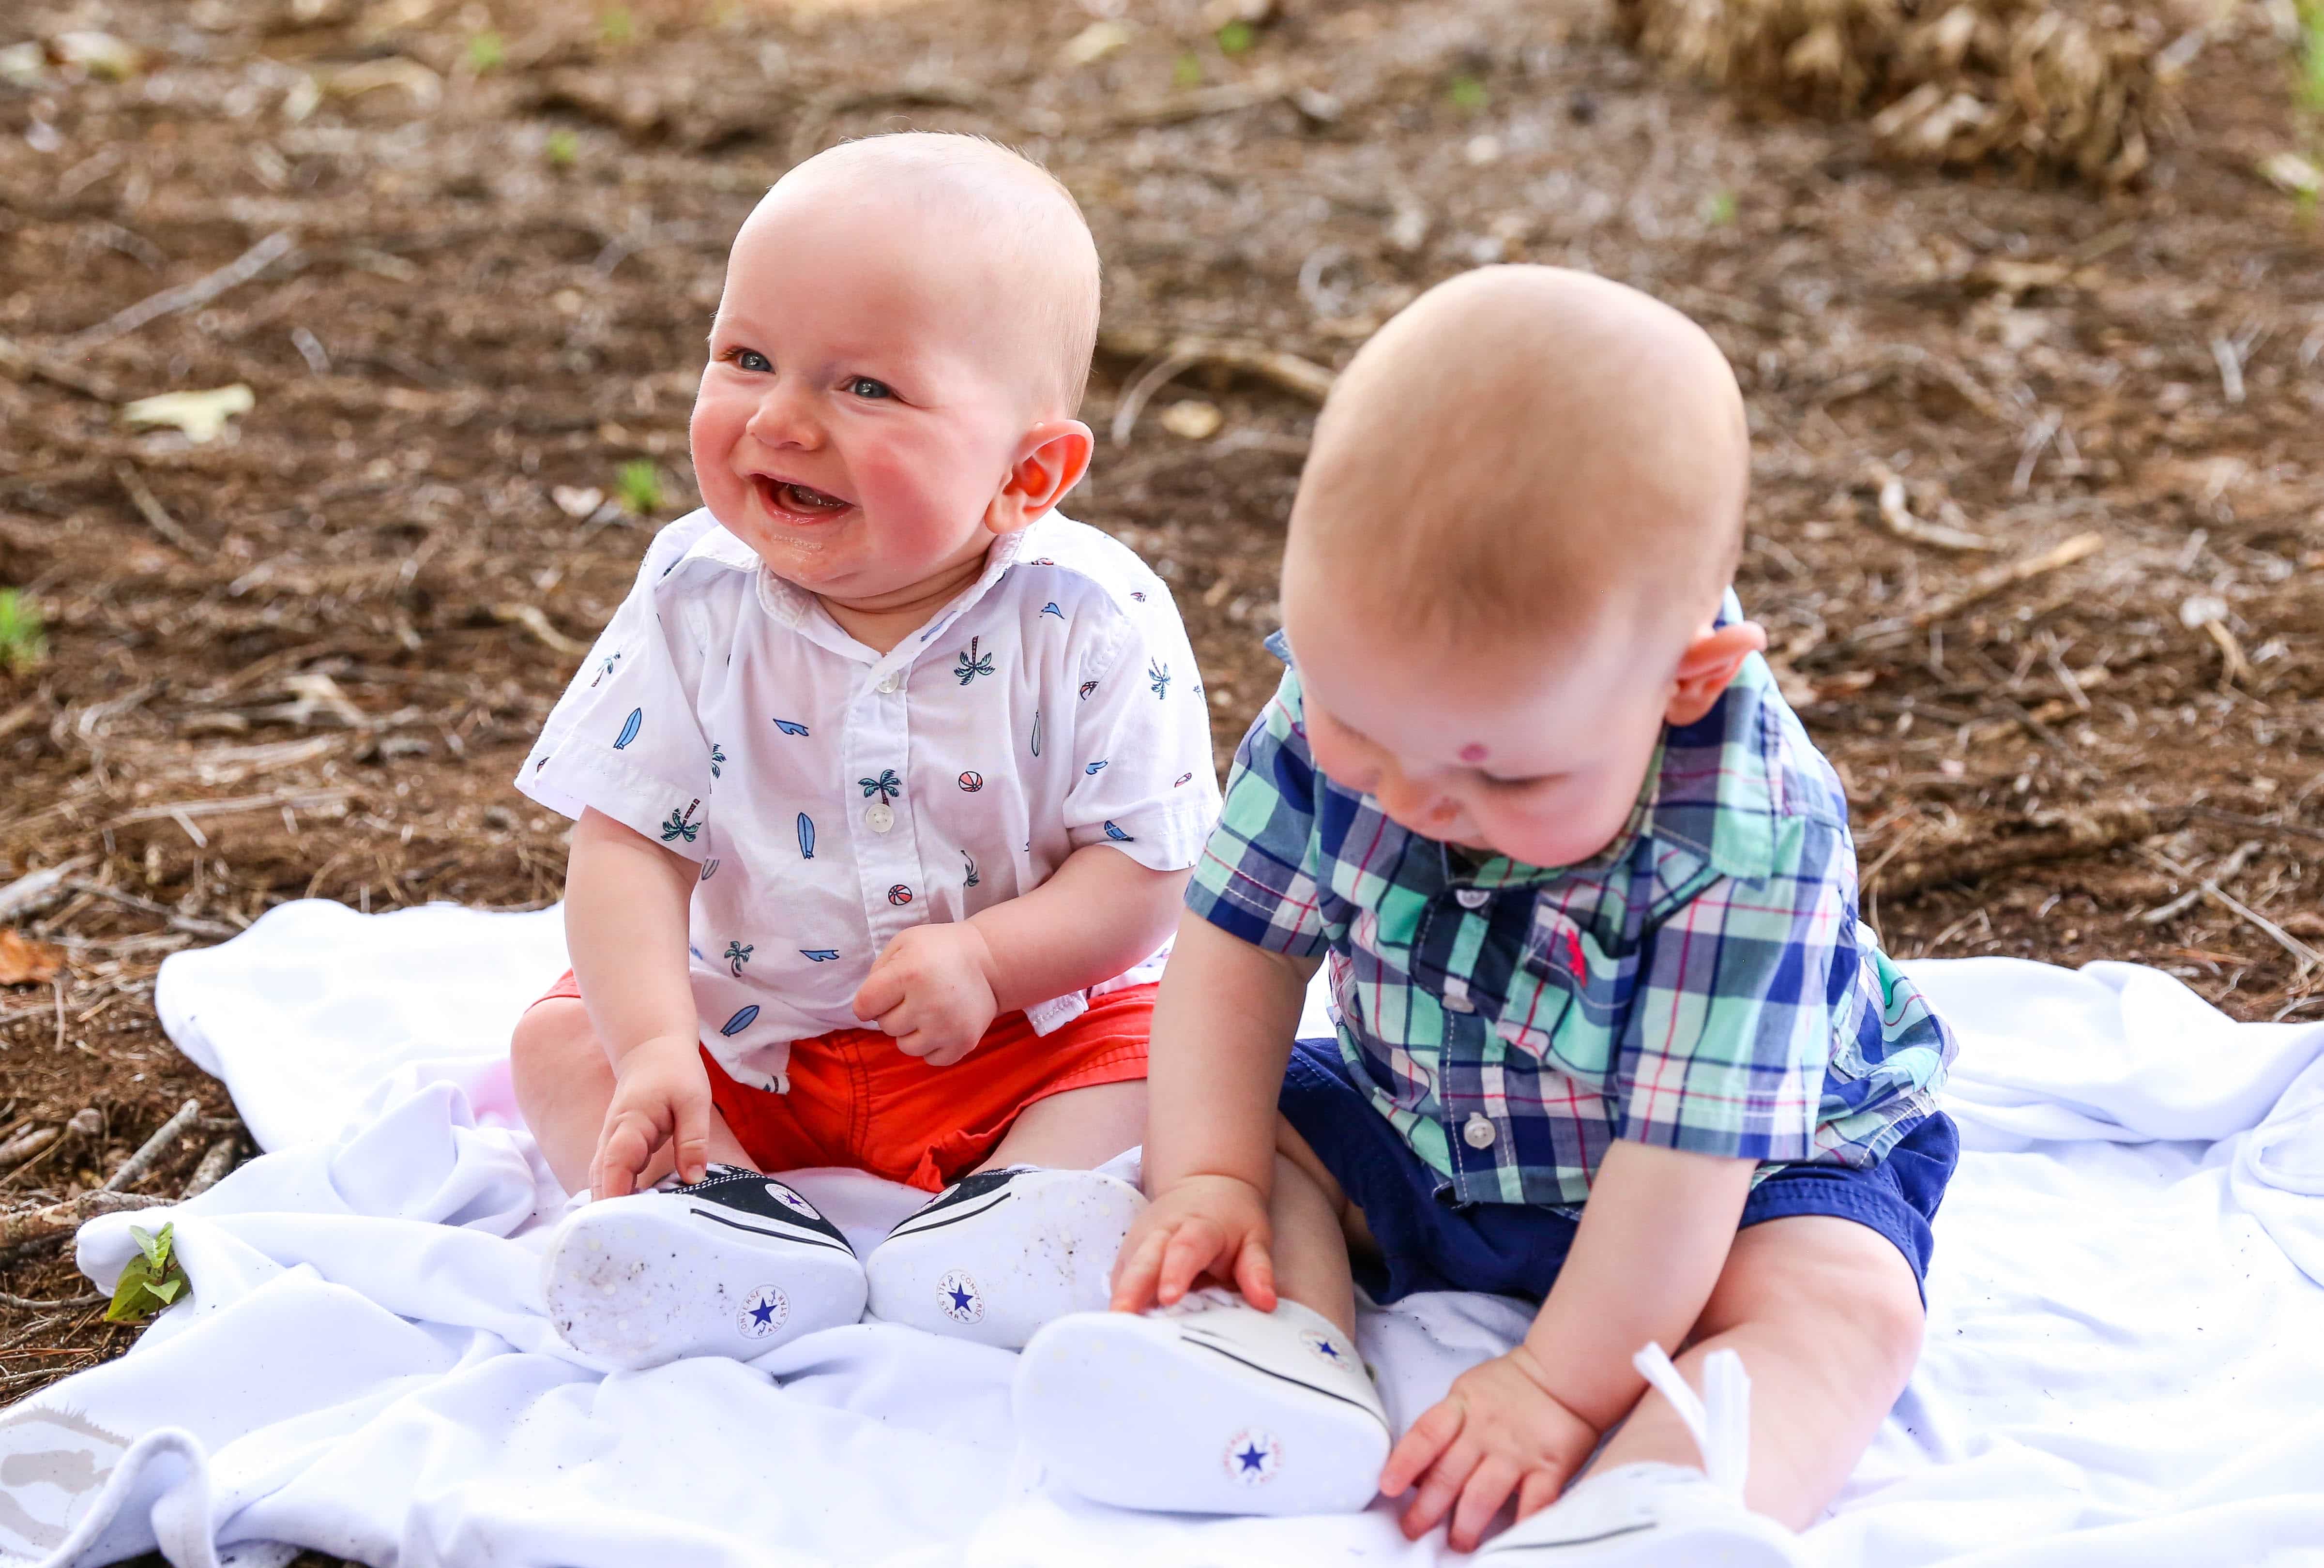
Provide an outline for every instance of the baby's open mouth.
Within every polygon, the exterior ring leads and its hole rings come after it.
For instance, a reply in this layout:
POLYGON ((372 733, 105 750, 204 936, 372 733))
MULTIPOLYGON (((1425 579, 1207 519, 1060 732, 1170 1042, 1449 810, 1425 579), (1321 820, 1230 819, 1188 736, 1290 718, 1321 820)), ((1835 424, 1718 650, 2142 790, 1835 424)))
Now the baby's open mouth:
POLYGON ((752 477, 754 484, 770 510, 782 516, 804 520, 825 521, 849 509, 853 503, 802 484, 761 474, 752 477))

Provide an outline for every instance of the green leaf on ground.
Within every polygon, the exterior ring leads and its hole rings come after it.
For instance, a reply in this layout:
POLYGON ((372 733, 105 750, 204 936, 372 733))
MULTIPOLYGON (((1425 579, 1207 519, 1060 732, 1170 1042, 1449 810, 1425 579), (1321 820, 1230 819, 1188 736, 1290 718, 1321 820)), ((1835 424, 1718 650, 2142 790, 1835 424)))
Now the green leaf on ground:
POLYGON ((173 1253, 173 1224, 164 1224, 157 1233, 134 1227, 130 1231, 141 1251, 124 1269, 106 1314, 106 1322, 134 1323, 149 1318, 191 1294, 189 1282, 173 1253))

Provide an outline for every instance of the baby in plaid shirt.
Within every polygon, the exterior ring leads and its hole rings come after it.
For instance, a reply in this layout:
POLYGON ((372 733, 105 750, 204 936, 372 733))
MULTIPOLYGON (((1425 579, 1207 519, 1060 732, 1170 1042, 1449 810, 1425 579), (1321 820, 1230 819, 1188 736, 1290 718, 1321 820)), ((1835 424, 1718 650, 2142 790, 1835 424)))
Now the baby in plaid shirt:
POLYGON ((1905 1384, 1920 1345, 1931 1221, 1958 1152, 1954 1126, 1935 1104, 1953 1040, 1858 918, 1857 867, 1840 784, 1782 698, 1732 592, 1749 469, 1745 408, 1727 362, 1692 322, 1631 289, 1570 271, 1488 267, 1431 290, 1362 348, 1329 398, 1293 510, 1283 575, 1283 684, 1243 742, 1157 1005, 1143 1213, 1116 1265, 1114 1311, 1061 1319, 1028 1346, 1017 1385, 1019 1423, 1060 1480, 1102 1500, 1155 1508, 1268 1514, 1349 1508, 1417 1489, 1402 1518, 1414 1537, 1443 1522, 1465 1551, 1512 1502, 1518 1521, 1486 1550, 1581 1563, 1788 1563, 1905 1384), (1355 1283, 1383 1304, 1420 1289, 1491 1290, 1542 1304, 1520 1345, 1465 1372, 1397 1439, 1353 1346, 1355 1283), (1307 981, 1327 964, 1337 1038, 1294 1042, 1307 981))

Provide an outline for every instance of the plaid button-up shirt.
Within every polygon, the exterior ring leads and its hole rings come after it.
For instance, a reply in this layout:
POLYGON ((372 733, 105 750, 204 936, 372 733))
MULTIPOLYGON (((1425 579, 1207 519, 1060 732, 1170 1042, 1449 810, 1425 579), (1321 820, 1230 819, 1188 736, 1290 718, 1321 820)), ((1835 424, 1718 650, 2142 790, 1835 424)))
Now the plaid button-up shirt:
POLYGON ((1629 823, 1591 862, 1551 870, 1473 854, 1410 833, 1315 768, 1305 741, 1299 676, 1291 669, 1239 748, 1219 825, 1193 875, 1188 907, 1222 928, 1267 950, 1327 960, 1341 1051, 1355 1082, 1430 1167, 1448 1199, 1578 1206, 1613 1139, 1761 1161, 1870 1167, 1931 1111, 1955 1046, 1950 1033, 1858 921, 1857 869, 1841 789, 1756 655, 1702 721, 1666 730, 1629 823))

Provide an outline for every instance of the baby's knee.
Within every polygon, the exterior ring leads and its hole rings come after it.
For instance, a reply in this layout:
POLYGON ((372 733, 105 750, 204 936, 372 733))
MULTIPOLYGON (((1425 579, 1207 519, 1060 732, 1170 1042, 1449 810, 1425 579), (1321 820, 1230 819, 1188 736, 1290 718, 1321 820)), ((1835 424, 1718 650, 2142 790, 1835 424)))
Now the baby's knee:
POLYGON ((601 1056, 585 1006, 576 998, 556 997, 535 1003, 521 1017, 512 1034, 510 1048, 512 1080, 519 1085, 549 1077, 567 1078, 576 1065, 601 1056))
POLYGON ((1859 1375, 1887 1376, 1901 1384, 1917 1360, 1925 1330, 1925 1310, 1915 1274, 1896 1247, 1879 1232, 1836 1216, 1801 1216, 1743 1231, 1704 1317, 1711 1332, 1749 1322, 1775 1325, 1833 1361, 1846 1360, 1859 1375))

